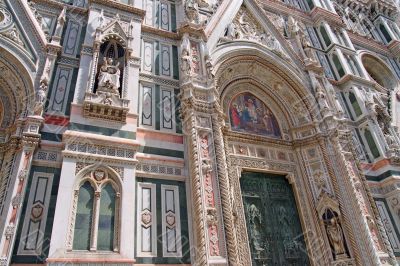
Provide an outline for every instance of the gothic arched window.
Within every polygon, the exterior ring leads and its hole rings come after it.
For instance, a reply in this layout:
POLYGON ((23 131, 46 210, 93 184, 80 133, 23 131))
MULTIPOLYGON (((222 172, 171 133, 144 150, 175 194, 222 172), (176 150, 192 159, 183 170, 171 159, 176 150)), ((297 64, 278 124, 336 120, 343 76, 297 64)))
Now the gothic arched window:
POLYGON ((319 29, 320 33, 326 47, 326 48, 330 46, 331 42, 331 40, 329 36, 327 30, 326 32, 325 26, 321 25, 319 29))
POLYGON ((383 24, 380 24, 379 27, 380 30, 387 43, 390 43, 392 40, 392 38, 387 30, 383 24))
POLYGON ((97 248, 99 250, 108 250, 110 251, 114 249, 114 228, 115 218, 116 202, 115 200, 116 194, 111 184, 108 183, 102 190, 100 202, 99 219, 98 231, 97 248))
POLYGON ((369 148, 372 155, 375 159, 379 157, 380 157, 380 153, 373 136, 370 130, 367 127, 364 132, 364 136, 367 142, 369 148))
POLYGON ((90 250, 93 214, 94 200, 94 190, 90 182, 86 181, 79 189, 78 202, 76 217, 75 222, 74 238, 73 247, 76 250, 90 250))
POLYGON ((357 116, 355 117, 360 117, 358 116, 362 115, 362 111, 360 106, 354 93, 353 92, 349 92, 349 100, 350 102, 355 115, 357 116))
POLYGON ((89 174, 87 179, 79 188, 75 193, 75 205, 76 213, 74 223, 73 239, 72 250, 109 251, 118 251, 118 240, 119 206, 120 195, 119 188, 113 180, 108 177, 107 171, 97 170, 89 174))

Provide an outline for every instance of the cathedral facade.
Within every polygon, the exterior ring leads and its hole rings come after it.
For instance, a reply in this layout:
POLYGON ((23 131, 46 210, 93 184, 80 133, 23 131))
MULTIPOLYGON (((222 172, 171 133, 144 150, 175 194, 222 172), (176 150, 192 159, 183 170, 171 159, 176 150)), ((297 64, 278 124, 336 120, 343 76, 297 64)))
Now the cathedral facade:
POLYGON ((241 266, 288 265, 342 266, 398 265, 400 258, 400 4, 395 0, 0 0, 0 265, 83 265, 87 266, 164 265, 224 265, 241 266))

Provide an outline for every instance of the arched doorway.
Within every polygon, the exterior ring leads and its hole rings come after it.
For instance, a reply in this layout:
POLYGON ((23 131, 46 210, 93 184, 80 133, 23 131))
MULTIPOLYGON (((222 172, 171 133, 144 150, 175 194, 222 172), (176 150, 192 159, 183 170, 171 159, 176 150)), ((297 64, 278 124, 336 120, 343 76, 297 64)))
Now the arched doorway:
POLYGON ((278 60, 254 55, 230 55, 219 61, 216 77, 222 107, 226 115, 225 123, 228 127, 223 134, 227 148, 228 168, 234 211, 237 245, 240 261, 244 265, 307 265, 312 262, 317 265, 328 265, 334 260, 350 260, 351 255, 347 245, 352 237, 350 232, 344 232, 342 219, 335 225, 340 235, 340 243, 346 247, 337 253, 331 248, 329 236, 324 226, 323 217, 315 216, 316 207, 323 196, 335 197, 334 187, 323 155, 324 149, 322 142, 316 140, 317 129, 313 125, 312 100, 314 96, 300 83, 305 84, 292 69, 282 69, 278 60), (315 239, 320 239, 320 251, 311 248, 315 239), (310 139, 309 143, 303 146, 299 145, 298 139, 310 139))

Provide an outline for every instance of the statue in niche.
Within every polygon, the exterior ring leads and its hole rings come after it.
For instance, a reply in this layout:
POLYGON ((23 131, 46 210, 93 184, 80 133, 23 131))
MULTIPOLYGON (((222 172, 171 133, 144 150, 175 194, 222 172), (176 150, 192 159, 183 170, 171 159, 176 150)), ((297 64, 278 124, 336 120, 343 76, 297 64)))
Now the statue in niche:
POLYGON ((232 40, 236 39, 238 38, 238 34, 236 26, 232 21, 227 27, 226 31, 225 36, 226 37, 232 40))
POLYGON ((390 147, 388 148, 397 148, 398 145, 397 144, 396 140, 394 136, 388 133, 386 134, 384 134, 384 136, 388 146, 390 147))
POLYGON ((209 81, 210 79, 210 81, 214 79, 213 69, 213 65, 211 59, 212 58, 208 55, 206 55, 205 58, 205 62, 207 77, 209 81))
POLYGON ((114 60, 111 58, 105 58, 99 72, 98 81, 99 91, 105 91, 110 92, 114 94, 119 94, 119 93, 118 89, 120 88, 120 74, 119 63, 118 61, 116 65, 114 65, 114 60))
POLYGON ((329 106, 325 93, 324 93, 322 88, 318 81, 317 80, 316 91, 316 97, 321 110, 324 111, 329 109, 329 106))
POLYGON ((192 73, 193 66, 193 62, 190 50, 190 42, 188 34, 184 34, 181 46, 181 65, 180 63, 182 73, 187 77, 189 77, 192 73))
POLYGON ((259 259, 261 255, 260 253, 265 250, 263 246, 263 239, 261 231, 262 223, 261 214, 258 208, 253 204, 252 204, 248 207, 248 211, 250 226, 250 233, 251 237, 250 241, 255 250, 257 254, 257 255, 259 259))
POLYGON ((297 35, 300 29, 299 24, 298 26, 298 21, 296 20, 291 16, 288 17, 287 25, 288 33, 289 37, 293 37, 297 35))
POLYGON ((339 223, 337 217, 333 217, 335 218, 332 218, 327 222, 326 227, 328 238, 331 245, 335 254, 336 255, 340 255, 346 253, 343 238, 343 233, 339 223))
POLYGON ((196 0, 187 0, 185 6, 185 12, 189 22, 193 23, 197 23, 199 19, 199 6, 196 0))
POLYGON ((305 59, 307 59, 314 62, 318 62, 317 61, 316 55, 313 53, 312 49, 312 45, 311 41, 309 37, 305 32, 305 29, 304 29, 300 27, 299 34, 300 41, 302 48, 304 52, 305 59))
POLYGON ((38 90, 36 92, 36 100, 34 108, 34 114, 37 115, 41 115, 43 111, 47 97, 48 82, 47 79, 44 79, 40 81, 40 85, 38 90))

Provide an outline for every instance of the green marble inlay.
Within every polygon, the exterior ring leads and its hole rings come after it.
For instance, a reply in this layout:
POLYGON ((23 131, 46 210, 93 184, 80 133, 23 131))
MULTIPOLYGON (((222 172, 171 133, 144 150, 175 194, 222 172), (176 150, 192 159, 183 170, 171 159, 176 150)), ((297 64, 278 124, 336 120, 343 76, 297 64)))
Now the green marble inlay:
POLYGON ((174 91, 175 97, 175 106, 176 106, 175 110, 176 128, 176 132, 178 133, 182 133, 182 124, 180 116, 181 106, 180 100, 178 94, 179 96, 180 91, 179 89, 175 89, 174 91))
POLYGON ((393 170, 389 170, 377 176, 372 176, 366 175, 367 180, 370 181, 374 181, 379 182, 384 180, 389 177, 394 176, 400 176, 400 171, 393 170))
POLYGON ((155 71, 155 75, 160 75, 160 45, 158 41, 156 41, 155 43, 154 41, 155 49, 155 61, 154 65, 155 71))
POLYGON ((75 123, 70 123, 69 129, 84 132, 88 132, 102 135, 109 136, 124 138, 129 139, 136 139, 136 133, 134 132, 125 131, 116 129, 107 128, 94 126, 75 123))
POLYGON ((256 266, 273 265, 309 265, 308 257, 300 222, 292 189, 290 185, 284 176, 257 173, 243 172, 241 180, 241 184, 246 221, 252 257, 252 265, 256 266))
POLYGON ((57 198, 61 169, 41 166, 32 166, 29 176, 25 195, 22 207, 21 217, 20 219, 16 237, 16 241, 14 247, 13 254, 11 259, 11 263, 30 264, 41 264, 45 263, 47 257, 48 257, 54 217, 55 210, 57 198), (29 196, 29 192, 31 189, 33 176, 34 172, 41 172, 54 174, 48 211, 46 224, 44 233, 43 242, 38 245, 42 245, 42 252, 39 256, 29 255, 17 255, 18 248, 21 240, 22 225, 25 219, 25 215, 30 215, 27 212, 27 205, 29 196))
MULTIPOLYGON (((157 257, 151 257, 147 258, 143 257, 137 257, 136 259, 138 264, 190 264, 190 248, 188 218, 187 202, 186 189, 185 182, 180 181, 176 181, 139 177, 139 176, 135 178, 137 182, 141 182, 156 184, 156 205, 158 206, 156 211, 157 223, 157 257), (161 185, 169 185, 178 186, 179 188, 180 213, 181 231, 182 257, 162 257, 162 234, 159 232, 162 232, 162 226, 161 203, 161 185)), ((135 225, 135 231, 137 234, 137 229, 135 225)), ((137 209, 137 201, 135 205, 137 209)), ((137 183, 136 184, 136 191, 137 189, 137 183)))
POLYGON ((177 80, 179 79, 179 70, 178 55, 178 51, 177 46, 172 46, 173 63, 173 78, 177 80))
POLYGON ((160 95, 160 85, 155 85, 155 100, 156 104, 155 109, 155 128, 156 130, 160 130, 160 106, 161 102, 160 95))
POLYGON ((176 22, 176 9, 175 4, 171 4, 171 30, 172 32, 176 32, 177 31, 176 22))
POLYGON ((184 153, 183 151, 179 151, 166 149, 152 147, 144 146, 143 148, 143 146, 139 148, 139 152, 142 152, 147 154, 151 154, 167 156, 180 158, 184 158, 184 153))

